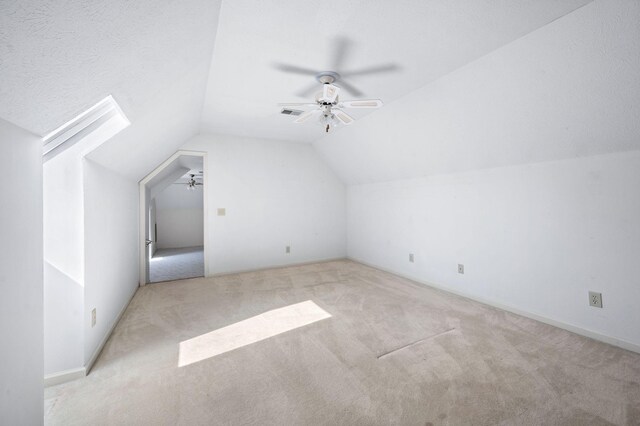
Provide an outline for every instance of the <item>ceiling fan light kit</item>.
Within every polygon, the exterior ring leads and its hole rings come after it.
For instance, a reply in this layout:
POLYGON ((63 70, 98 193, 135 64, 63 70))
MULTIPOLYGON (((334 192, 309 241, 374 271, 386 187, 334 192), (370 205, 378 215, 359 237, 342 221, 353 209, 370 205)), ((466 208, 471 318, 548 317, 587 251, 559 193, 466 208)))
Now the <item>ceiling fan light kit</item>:
MULTIPOLYGON (((279 104, 283 108, 281 113, 287 115, 294 115, 289 111, 294 111, 298 108, 308 110, 299 114, 293 123, 300 124, 310 121, 315 121, 321 124, 326 132, 340 125, 350 125, 356 120, 343 109, 362 109, 367 108, 371 109, 380 108, 383 104, 381 100, 377 99, 340 101, 339 97, 342 90, 350 93, 355 96, 362 96, 362 92, 352 85, 343 80, 343 76, 350 77, 390 72, 398 70, 398 66, 392 63, 375 66, 357 70, 345 71, 341 74, 336 70, 343 70, 342 66, 352 43, 347 37, 337 37, 335 41, 335 45, 332 63, 333 70, 323 71, 317 71, 309 68, 280 63, 274 64, 277 69, 284 72, 302 75, 314 76, 316 81, 322 84, 322 90, 315 95, 315 102, 309 103, 293 103, 279 104)), ((297 94, 303 97, 309 96, 318 87, 314 84, 297 94)))
POLYGON ((344 101, 340 101, 339 96, 342 89, 333 83, 341 76, 336 72, 330 71, 327 71, 316 74, 316 80, 322 84, 322 90, 316 94, 315 103, 291 103, 279 104, 284 108, 280 113, 292 115, 284 111, 292 111, 294 107, 313 108, 299 115, 293 122, 297 124, 301 124, 313 119, 316 119, 323 127, 326 133, 340 125, 350 125, 356 120, 342 109, 353 108, 380 108, 383 104, 381 100, 377 99, 344 101))

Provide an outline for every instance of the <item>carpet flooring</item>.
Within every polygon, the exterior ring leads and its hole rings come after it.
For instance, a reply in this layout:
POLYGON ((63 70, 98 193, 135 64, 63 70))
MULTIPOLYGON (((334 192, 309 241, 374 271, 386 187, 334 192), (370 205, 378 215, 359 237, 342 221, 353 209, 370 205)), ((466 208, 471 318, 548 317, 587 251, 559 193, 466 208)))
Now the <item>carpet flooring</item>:
POLYGON ((88 377, 46 389, 45 425, 521 425, 619 425, 640 424, 640 355, 400 278, 347 260, 229 275, 154 284, 139 289, 88 377))
POLYGON ((204 261, 203 246, 197 247, 158 249, 149 263, 149 278, 150 282, 157 282, 177 280, 204 276, 204 261))

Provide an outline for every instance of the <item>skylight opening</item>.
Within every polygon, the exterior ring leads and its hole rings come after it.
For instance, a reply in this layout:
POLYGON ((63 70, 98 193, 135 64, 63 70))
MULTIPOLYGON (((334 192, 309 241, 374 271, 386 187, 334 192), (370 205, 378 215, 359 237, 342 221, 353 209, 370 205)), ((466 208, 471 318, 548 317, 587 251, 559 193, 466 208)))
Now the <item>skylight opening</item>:
POLYGON ((87 110, 43 137, 43 158, 45 162, 49 160, 87 137, 95 132, 108 122, 114 124, 108 135, 104 137, 102 142, 129 125, 130 123, 113 97, 110 95, 87 110))

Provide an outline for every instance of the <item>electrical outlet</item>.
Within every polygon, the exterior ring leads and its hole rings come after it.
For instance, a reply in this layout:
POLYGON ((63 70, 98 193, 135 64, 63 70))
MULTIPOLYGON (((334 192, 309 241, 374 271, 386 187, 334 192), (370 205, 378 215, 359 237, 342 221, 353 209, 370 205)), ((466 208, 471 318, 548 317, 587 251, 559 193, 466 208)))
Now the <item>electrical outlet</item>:
POLYGON ((458 264, 458 273, 460 274, 464 274, 464 265, 462 264, 458 264))
POLYGON ((409 262, 414 263, 414 255, 415 254, 411 253, 409 255, 409 262))
POLYGON ((285 251, 286 254, 290 254, 290 246, 286 246, 285 251))
POLYGON ((94 327, 96 324, 96 317, 97 319, 96 312, 96 308, 94 308, 91 312, 91 327, 94 327))
POLYGON ((602 308, 602 295, 601 293, 589 291, 589 302, 590 306, 596 307, 598 308, 602 308))

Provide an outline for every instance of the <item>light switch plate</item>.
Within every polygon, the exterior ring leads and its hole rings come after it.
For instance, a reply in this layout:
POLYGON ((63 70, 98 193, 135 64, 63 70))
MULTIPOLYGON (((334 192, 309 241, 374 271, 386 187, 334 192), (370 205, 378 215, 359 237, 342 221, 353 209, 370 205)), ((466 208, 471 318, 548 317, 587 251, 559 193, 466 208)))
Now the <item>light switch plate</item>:
POLYGON ((458 273, 460 274, 464 274, 464 265, 462 264, 458 264, 458 273))
POLYGON ((414 263, 414 255, 415 254, 411 253, 409 255, 409 262, 414 263))

